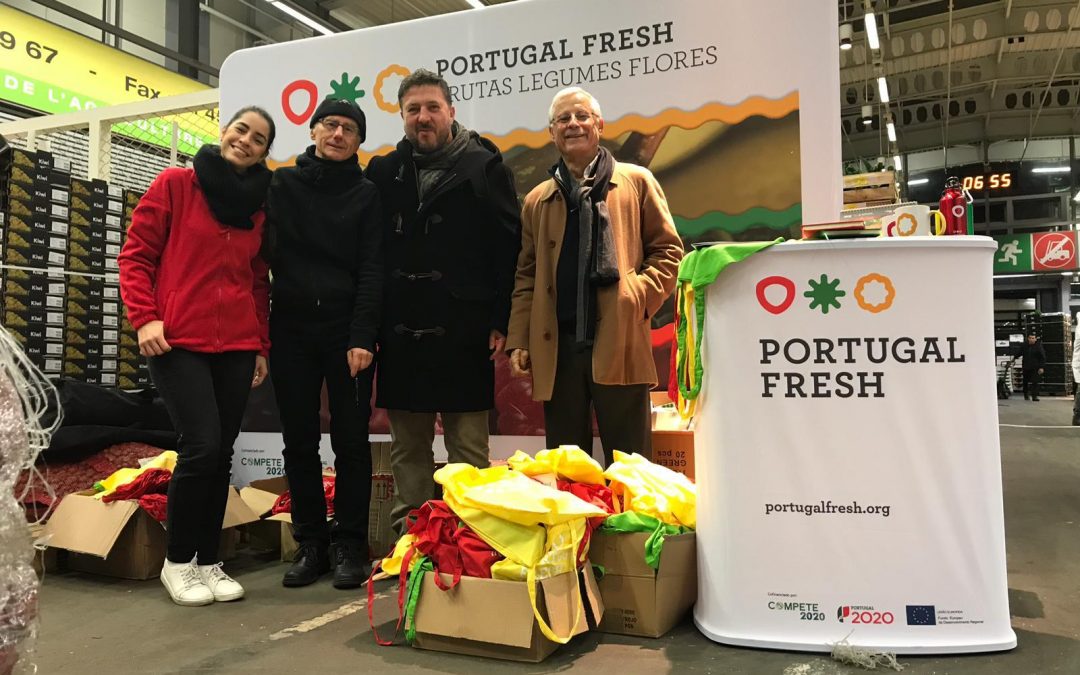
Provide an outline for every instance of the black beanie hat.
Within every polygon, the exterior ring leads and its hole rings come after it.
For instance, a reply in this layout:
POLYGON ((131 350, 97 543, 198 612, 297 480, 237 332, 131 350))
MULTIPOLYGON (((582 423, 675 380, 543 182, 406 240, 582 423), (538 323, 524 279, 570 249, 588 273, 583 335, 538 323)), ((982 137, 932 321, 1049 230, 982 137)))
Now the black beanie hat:
POLYGON ((359 131, 359 137, 361 144, 366 139, 366 116, 355 102, 345 99, 328 97, 321 102, 310 119, 309 127, 313 128, 316 123, 325 117, 333 115, 346 117, 355 121, 359 131))

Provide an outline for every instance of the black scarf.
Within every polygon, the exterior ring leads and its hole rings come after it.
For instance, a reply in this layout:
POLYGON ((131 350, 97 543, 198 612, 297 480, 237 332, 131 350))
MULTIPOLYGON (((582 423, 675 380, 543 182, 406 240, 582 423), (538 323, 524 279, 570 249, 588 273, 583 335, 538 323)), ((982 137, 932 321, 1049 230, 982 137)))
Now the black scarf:
POLYGON ((576 184, 565 163, 561 161, 553 173, 556 179, 566 194, 571 206, 578 207, 579 225, 576 322, 575 341, 578 346, 589 343, 589 332, 587 323, 588 309, 594 288, 607 286, 618 282, 620 276, 617 263, 616 250, 606 202, 606 198, 615 164, 614 158, 606 148, 601 147, 596 158, 586 169, 581 184, 576 184))
POLYGON ((324 189, 335 190, 356 182, 364 175, 356 155, 339 161, 318 157, 315 150, 315 146, 311 145, 296 160, 297 173, 303 181, 311 185, 324 189))
POLYGON ((255 226, 250 217, 264 204, 271 179, 273 173, 260 163, 251 166, 243 173, 237 173, 222 156, 218 145, 204 144, 197 152, 193 161, 193 167, 199 184, 211 211, 218 221, 228 226, 249 231, 255 226))
POLYGON ((445 145, 438 149, 429 153, 420 153, 414 150, 412 154, 413 160, 418 172, 418 189, 422 200, 447 172, 455 166, 476 134, 454 121, 451 130, 452 136, 445 145))

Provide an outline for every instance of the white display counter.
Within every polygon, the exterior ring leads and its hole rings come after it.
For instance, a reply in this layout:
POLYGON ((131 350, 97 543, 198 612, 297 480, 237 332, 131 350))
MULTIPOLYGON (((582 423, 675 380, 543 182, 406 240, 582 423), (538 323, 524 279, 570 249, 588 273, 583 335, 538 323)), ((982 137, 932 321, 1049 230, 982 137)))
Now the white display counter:
POLYGON ((826 652, 838 641, 907 655, 1008 650, 1016 645, 1008 608, 992 313, 992 240, 984 237, 913 238, 783 243, 727 268, 707 290, 703 355, 705 371, 696 429, 698 501, 699 595, 694 614, 696 626, 708 637, 724 644, 826 652))

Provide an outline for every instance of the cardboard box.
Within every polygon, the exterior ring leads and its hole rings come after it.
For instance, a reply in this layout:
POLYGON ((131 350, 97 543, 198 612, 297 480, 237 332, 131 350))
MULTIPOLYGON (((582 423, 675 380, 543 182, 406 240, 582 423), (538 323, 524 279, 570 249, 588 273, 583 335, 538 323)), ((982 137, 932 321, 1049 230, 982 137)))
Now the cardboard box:
POLYGON ((680 622, 696 601, 697 585, 696 534, 692 533, 666 537, 658 570, 654 570, 645 562, 644 553, 648 533, 617 534, 613 535, 596 532, 591 539, 589 555, 590 561, 603 567, 605 572, 599 583, 600 594, 606 609, 598 630, 604 632, 647 637, 660 637, 680 622))
POLYGON ((652 440, 653 452, 652 461, 684 475, 692 480, 694 479, 694 434, 690 428, 692 420, 683 420, 676 410, 666 392, 655 391, 650 393, 652 408, 652 440))
MULTIPOLYGON (((257 527, 247 528, 260 547, 278 550, 281 561, 291 561, 295 555, 297 547, 293 534, 291 514, 268 515, 278 497, 288 489, 288 483, 284 475, 252 482, 240 491, 240 495, 254 512, 264 517, 257 527)), ((390 516, 393 504, 393 479, 390 471, 389 454, 390 442, 376 442, 371 444, 372 460, 372 491, 369 509, 368 544, 370 560, 382 558, 393 546, 397 538, 391 527, 390 516)), ((120 376, 126 374, 122 366, 120 376)), ((325 475, 333 475, 330 471, 325 475)))
POLYGON ((652 461, 684 475, 694 481, 695 473, 694 450, 694 431, 657 431, 653 430, 652 435, 653 457, 652 461))
MULTIPOLYGON (((436 585, 433 574, 428 572, 423 580, 415 617, 417 631, 414 646, 423 649, 499 659, 539 663, 561 646, 543 636, 534 615, 526 584, 522 582, 463 577, 454 589, 444 592, 436 585)), ((567 573, 539 581, 537 585, 537 607, 556 635, 580 635, 600 622, 605 610, 590 564, 586 564, 581 572, 567 573)), ((444 583, 449 584, 452 577, 443 574, 444 583)))
MULTIPOLYGON (((67 568, 101 575, 133 579, 148 579, 156 577, 160 572, 166 553, 166 532, 163 525, 152 518, 134 501, 119 501, 107 504, 93 498, 91 490, 68 495, 63 499, 46 525, 45 533, 49 538, 49 546, 69 552, 60 563, 67 568)), ((222 531, 258 520, 258 516, 245 503, 234 488, 230 489, 222 531)), ((234 541, 234 534, 228 533, 226 542, 234 541)))

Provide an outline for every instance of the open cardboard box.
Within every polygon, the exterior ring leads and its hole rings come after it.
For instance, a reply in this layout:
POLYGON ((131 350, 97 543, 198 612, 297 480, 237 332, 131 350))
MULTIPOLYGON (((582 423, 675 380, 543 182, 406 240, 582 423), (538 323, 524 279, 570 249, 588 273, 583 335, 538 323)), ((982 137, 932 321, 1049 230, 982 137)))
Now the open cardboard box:
POLYGON ((292 561, 299 546, 293 536, 291 513, 271 514, 272 508, 280 495, 289 490, 286 477, 276 477, 254 481, 240 490, 240 497, 259 518, 259 522, 248 527, 249 536, 259 547, 279 550, 280 561, 292 561))
MULTIPOLYGON (((270 549, 279 549, 281 561, 292 561, 298 547, 293 535, 292 521, 290 513, 270 515, 271 510, 278 497, 288 489, 287 479, 283 476, 254 481, 240 491, 240 496, 263 519, 258 523, 249 527, 248 531, 257 546, 270 549)), ((391 528, 391 514, 394 496, 394 485, 390 464, 390 442, 372 442, 371 446, 372 458, 372 484, 368 528, 368 543, 371 560, 381 558, 391 551, 396 541, 396 535, 391 528)), ((324 471, 324 475, 334 475, 329 471, 324 471)))
POLYGON ((692 533, 665 537, 658 571, 654 570, 645 562, 644 553, 648 533, 606 534, 598 531, 593 534, 590 544, 590 558, 593 563, 602 566, 605 572, 598 585, 606 610, 598 629, 603 632, 658 638, 676 625, 697 600, 697 583, 696 534, 692 533))
MULTIPOLYGON (((165 557, 167 540, 164 525, 155 520, 139 506, 137 501, 123 500, 107 503, 93 497, 94 492, 90 490, 67 495, 61 502, 45 527, 44 536, 49 547, 68 552, 58 558, 59 567, 102 575, 132 579, 149 579, 159 575, 165 557)), ((230 488, 222 529, 223 535, 222 559, 227 559, 235 544, 235 527, 256 521, 260 518, 240 497, 235 488, 230 488)))
POLYGON ((692 420, 683 420, 676 410, 670 407, 671 400, 666 392, 654 391, 650 395, 653 408, 652 419, 652 461, 684 475, 693 481, 695 472, 694 459, 694 433, 691 429, 692 420))
MULTIPOLYGON (((449 591, 442 591, 435 584, 433 573, 427 572, 423 581, 415 617, 416 633, 415 648, 500 659, 536 663, 544 660, 561 645, 543 636, 533 613, 526 582, 462 577, 459 584, 449 591)), ((537 585, 537 605, 556 635, 580 635, 598 624, 604 614, 604 606, 590 564, 586 563, 579 573, 567 573, 539 581, 537 585)), ((443 582, 449 584, 453 577, 443 574, 443 582)))

